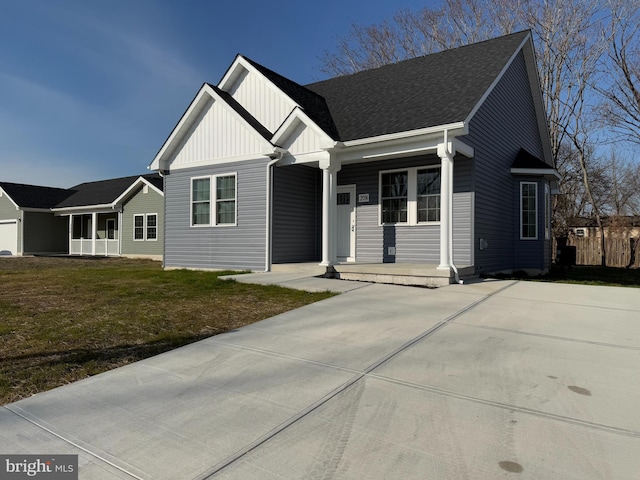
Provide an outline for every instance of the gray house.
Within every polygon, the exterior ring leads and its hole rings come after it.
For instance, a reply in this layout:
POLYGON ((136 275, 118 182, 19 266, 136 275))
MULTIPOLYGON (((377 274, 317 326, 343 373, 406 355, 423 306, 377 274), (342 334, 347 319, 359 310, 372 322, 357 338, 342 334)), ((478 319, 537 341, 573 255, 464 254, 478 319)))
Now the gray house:
POLYGON ((68 253, 72 255, 124 256, 162 259, 163 249, 164 196, 162 178, 156 174, 141 175, 84 183, 71 188, 74 192, 51 209, 56 216, 65 217, 67 226, 66 235, 69 247, 68 253))
POLYGON ((64 219, 55 217, 50 209, 70 195, 70 191, 64 189, 4 182, 0 182, 0 255, 21 255, 51 253, 64 253, 68 250, 67 237, 67 224, 64 219))
POLYGON ((164 195, 162 177, 157 174, 147 174, 80 184, 69 189, 65 189, 0 182, 0 255, 58 254, 142 257, 162 260, 163 250, 164 195))
POLYGON ((550 197, 558 176, 554 166, 530 32, 522 32, 479 43, 303 86, 239 54, 217 86, 204 84, 149 166, 165 176, 166 216, 164 265, 168 268, 245 269, 263 272, 281 264, 313 262, 348 279, 349 266, 365 266, 373 273, 384 268, 428 266, 448 281, 458 275, 515 271, 545 272, 551 261, 550 224, 550 197))

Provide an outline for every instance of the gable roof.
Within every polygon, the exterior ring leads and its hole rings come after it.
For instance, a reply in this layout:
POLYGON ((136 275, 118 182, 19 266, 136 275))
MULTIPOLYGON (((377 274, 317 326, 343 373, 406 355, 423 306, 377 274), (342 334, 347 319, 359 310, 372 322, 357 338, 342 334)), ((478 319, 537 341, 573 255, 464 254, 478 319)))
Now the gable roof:
POLYGON ((163 191, 162 182, 162 177, 157 174, 146 174, 92 182, 83 183, 68 189, 74 193, 54 206, 56 209, 75 207, 101 205, 111 205, 117 200, 141 177, 150 183, 160 191, 163 191))
POLYGON ((6 182, 0 182, 0 187, 11 199, 18 207, 25 208, 29 208, 50 209, 73 193, 66 189, 50 187, 21 184, 6 182))
POLYGON ((525 31, 376 68, 307 85, 306 88, 322 96, 326 101, 339 136, 336 140, 346 141, 367 138, 465 121, 530 34, 525 31))
POLYGON ((278 88, 301 107, 312 120, 333 139, 337 140, 339 136, 338 132, 325 98, 307 87, 301 85, 275 72, 244 56, 241 57, 253 66, 278 88))

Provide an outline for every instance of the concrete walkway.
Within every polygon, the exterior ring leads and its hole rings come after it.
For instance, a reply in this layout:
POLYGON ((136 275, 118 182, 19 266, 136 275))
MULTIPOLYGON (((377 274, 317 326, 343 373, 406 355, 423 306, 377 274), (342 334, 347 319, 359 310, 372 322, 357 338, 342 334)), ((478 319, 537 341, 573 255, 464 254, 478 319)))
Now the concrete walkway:
POLYGON ((491 281, 433 290, 374 284, 354 284, 359 287, 330 299, 0 408, 0 453, 80 454, 80 479, 298 479, 321 478, 385 479, 640 479, 640 290, 506 281, 491 281))

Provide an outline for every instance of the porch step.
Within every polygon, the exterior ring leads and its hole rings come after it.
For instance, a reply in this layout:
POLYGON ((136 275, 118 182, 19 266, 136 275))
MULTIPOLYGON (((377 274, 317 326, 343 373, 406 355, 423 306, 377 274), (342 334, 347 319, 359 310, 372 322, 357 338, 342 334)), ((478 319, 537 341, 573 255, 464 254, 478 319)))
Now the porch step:
POLYGON ((299 273, 311 275, 316 276, 324 275, 326 272, 326 267, 319 265, 319 262, 310 262, 308 263, 292 263, 276 264, 272 264, 271 269, 272 272, 283 273, 299 273))
MULTIPOLYGON (((411 286, 434 287, 445 286, 455 282, 453 273, 446 270, 439 270, 436 265, 422 264, 383 263, 379 264, 349 263, 338 264, 328 268, 321 266, 317 262, 306 263, 272 264, 271 272, 284 273, 299 273, 316 276, 325 276, 345 280, 392 284, 411 286)), ((474 275, 474 267, 458 267, 460 278, 468 278, 474 275)))
MULTIPOLYGON (((339 264, 332 267, 335 272, 336 277, 345 280, 364 281, 376 283, 383 283, 400 285, 430 287, 440 287, 454 283, 454 273, 447 270, 439 270, 436 265, 416 264, 394 264, 339 264)), ((462 279, 473 275, 473 267, 459 268, 459 274, 462 279)))

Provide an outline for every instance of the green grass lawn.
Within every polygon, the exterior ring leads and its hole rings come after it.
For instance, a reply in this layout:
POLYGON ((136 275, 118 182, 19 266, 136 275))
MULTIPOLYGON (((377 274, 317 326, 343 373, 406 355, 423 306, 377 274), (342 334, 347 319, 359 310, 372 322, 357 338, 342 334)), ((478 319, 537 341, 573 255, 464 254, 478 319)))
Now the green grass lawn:
POLYGON ((180 270, 163 271, 159 262, 118 258, 0 258, 0 405, 105 371, 220 333, 232 330, 268 317, 329 297, 330 293, 311 293, 270 286, 259 286, 219 280, 218 277, 233 272, 211 272, 180 270))

